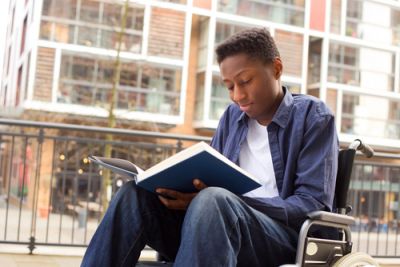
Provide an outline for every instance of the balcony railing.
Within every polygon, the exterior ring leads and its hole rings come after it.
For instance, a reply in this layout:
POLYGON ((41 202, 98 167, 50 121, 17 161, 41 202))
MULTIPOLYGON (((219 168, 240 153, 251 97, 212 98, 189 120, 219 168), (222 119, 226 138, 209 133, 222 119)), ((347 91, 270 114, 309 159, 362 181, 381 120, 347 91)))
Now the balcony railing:
MULTIPOLYGON (((97 127, 0 119, 0 243, 23 244, 29 245, 30 252, 38 245, 73 246, 87 246, 100 220, 103 212, 102 201, 102 194, 107 191, 102 189, 102 169, 89 163, 87 157, 91 155, 103 155, 106 144, 111 144, 113 149, 113 157, 125 158, 134 162, 145 169, 165 159, 191 143, 201 141, 211 141, 205 137, 190 136, 97 127), (105 141, 107 133, 113 135, 113 141, 105 141)), ((124 178, 111 174, 111 190, 109 198, 124 183, 124 178)))
MULTIPOLYGON (((102 195, 105 191, 102 187, 102 169, 87 162, 87 155, 103 155, 106 144, 110 143, 113 148, 113 156, 127 159, 146 169, 194 142, 211 140, 208 138, 191 136, 86 126, 0 119, 0 243, 19 244, 27 244, 31 251, 37 246, 41 245, 85 247, 89 242, 103 214, 102 195), (113 141, 106 141, 106 134, 113 134, 113 141)), ((392 159, 392 163, 382 163, 382 160, 371 162, 356 160, 349 192, 349 204, 353 206, 352 214, 356 219, 356 224, 352 226, 353 245, 354 251, 364 251, 373 256, 390 257, 400 256, 400 235, 399 230, 400 214, 398 207, 400 196, 400 168, 394 164, 392 159)), ((110 197, 124 182, 124 178, 112 175, 112 185, 109 191, 110 197)))

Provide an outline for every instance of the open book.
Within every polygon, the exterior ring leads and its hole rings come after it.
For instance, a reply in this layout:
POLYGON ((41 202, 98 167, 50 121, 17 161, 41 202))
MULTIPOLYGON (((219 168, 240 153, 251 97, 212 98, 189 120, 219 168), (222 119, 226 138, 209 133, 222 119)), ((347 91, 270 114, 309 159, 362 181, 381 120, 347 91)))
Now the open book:
POLYGON ((208 186, 215 186, 224 188, 236 194, 244 194, 261 186, 257 179, 235 164, 210 146, 204 142, 200 142, 168 158, 145 171, 142 170, 134 164, 124 159, 108 158, 94 156, 88 157, 91 161, 109 169, 118 174, 123 176, 127 176, 135 180, 137 185, 153 192, 158 188, 167 188, 182 192, 195 192, 197 191, 193 185, 193 179, 199 179, 208 186))

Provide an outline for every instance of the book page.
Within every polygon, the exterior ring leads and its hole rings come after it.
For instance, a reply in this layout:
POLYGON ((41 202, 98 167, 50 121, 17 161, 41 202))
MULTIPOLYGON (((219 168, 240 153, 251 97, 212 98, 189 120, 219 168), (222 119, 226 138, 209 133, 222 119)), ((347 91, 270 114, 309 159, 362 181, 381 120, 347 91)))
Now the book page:
POLYGON ((127 160, 116 158, 109 158, 103 157, 91 156, 90 159, 91 160, 98 163, 103 166, 114 170, 121 170, 119 171, 127 172, 136 176, 137 175, 144 172, 143 170, 131 162, 127 160))

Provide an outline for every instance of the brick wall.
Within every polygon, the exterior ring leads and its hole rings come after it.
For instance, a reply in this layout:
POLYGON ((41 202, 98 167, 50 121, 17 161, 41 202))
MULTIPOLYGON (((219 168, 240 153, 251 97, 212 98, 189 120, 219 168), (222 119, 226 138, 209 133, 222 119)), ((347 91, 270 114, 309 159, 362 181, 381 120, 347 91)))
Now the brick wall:
POLYGON ((39 47, 38 49, 38 53, 36 70, 36 74, 34 86, 34 91, 33 100, 43 101, 50 102, 52 98, 52 93, 51 95, 52 90, 53 74, 54 63, 55 49, 51 48, 47 48, 39 47))
POLYGON ((151 12, 150 29, 149 35, 148 54, 154 56, 165 56, 165 57, 181 59, 183 58, 184 35, 185 17, 185 13, 177 11, 160 8, 152 8, 151 12))
POLYGON ((277 30, 275 36, 275 40, 277 44, 278 48, 283 61, 283 73, 288 75, 301 76, 302 65, 303 43, 303 39, 302 35, 277 30))

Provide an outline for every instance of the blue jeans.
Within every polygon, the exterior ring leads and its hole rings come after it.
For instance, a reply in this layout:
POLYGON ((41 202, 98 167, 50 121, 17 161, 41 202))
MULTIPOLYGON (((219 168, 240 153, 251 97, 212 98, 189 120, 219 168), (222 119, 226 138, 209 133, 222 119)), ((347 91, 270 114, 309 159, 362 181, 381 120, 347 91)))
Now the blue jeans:
POLYGON ((264 214, 252 208, 238 196, 222 188, 210 187, 202 190, 192 201, 186 211, 177 211, 168 209, 161 203, 156 195, 136 186, 133 182, 128 182, 119 191, 113 199, 103 219, 91 241, 85 255, 81 266, 135 266, 141 251, 146 244, 156 250, 163 256, 175 262, 173 266, 211 266, 278 266, 285 263, 294 263, 298 236, 294 230, 271 219, 264 214))

